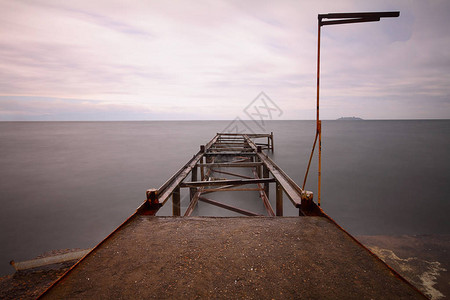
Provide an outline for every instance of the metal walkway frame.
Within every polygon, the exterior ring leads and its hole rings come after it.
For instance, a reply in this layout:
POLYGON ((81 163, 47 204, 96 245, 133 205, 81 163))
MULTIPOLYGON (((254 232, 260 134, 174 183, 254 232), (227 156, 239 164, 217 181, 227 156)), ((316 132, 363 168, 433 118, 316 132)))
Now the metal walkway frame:
MULTIPOLYGON (((247 296, 255 292, 255 284, 283 291, 292 298, 331 297, 338 295, 362 295, 367 298, 410 298, 424 299, 424 295, 342 228, 313 202, 312 193, 303 190, 263 152, 263 148, 273 151, 273 135, 254 135, 218 133, 208 144, 200 146, 200 151, 185 165, 158 189, 147 189, 147 198, 134 214, 128 218, 47 289, 38 298, 61 299, 71 297, 95 298, 108 296, 131 298, 126 295, 161 295, 165 298, 197 297, 202 294, 209 298, 212 294, 205 294, 204 283, 218 287, 224 284, 234 297, 240 293, 247 296), (154 216, 162 206, 172 199, 174 216, 181 216, 180 193, 181 188, 189 189, 190 203, 183 216, 191 216, 199 200, 214 205, 242 214, 249 217, 225 218, 178 218, 154 216), (267 217, 256 213, 215 201, 206 197, 209 193, 239 191, 257 191, 266 209, 267 217), (240 286, 235 285, 236 279, 250 276, 243 265, 263 265, 264 274, 240 286), (282 199, 285 193, 302 217, 273 218, 283 215, 282 199), (268 198, 270 184, 276 184, 276 209, 274 213, 268 198), (231 175, 233 179, 220 179, 213 177, 214 173, 231 175), (136 284, 137 277, 149 279, 150 284, 136 284), (255 143, 254 139, 267 138, 267 144, 255 143), (186 287, 187 279, 201 284, 186 287), (154 279, 162 276, 164 285, 159 285, 154 279), (292 249, 304 249, 294 253, 298 256, 292 257, 292 249), (246 175, 236 172, 241 169, 247 171, 246 175), (232 272, 222 272, 227 267, 231 267, 232 272), (170 284, 175 290, 168 290, 166 284, 170 284), (201 272, 205 265, 210 272, 201 272), (273 240, 274 235, 283 240, 273 240)), ((265 292, 256 295, 263 299, 269 295, 265 292)))
POLYGON ((191 216, 199 201, 205 202, 214 205, 248 216, 258 216, 258 214, 239 208, 224 204, 205 197, 206 194, 217 192, 248 191, 257 191, 269 216, 283 216, 283 195, 287 196, 295 207, 299 209, 299 216, 322 215, 322 211, 313 201, 313 194, 300 188, 263 150, 274 151, 273 134, 254 134, 219 133, 205 145, 201 145, 198 153, 158 189, 148 189, 146 193, 147 199, 138 209, 136 213, 148 215, 155 215, 162 206, 166 204, 168 200, 172 198, 172 216, 181 216, 180 193, 180 188, 190 188, 190 204, 182 216, 191 216), (274 211, 269 200, 269 189, 271 183, 275 183, 276 207, 274 211), (225 174, 233 177, 231 179, 215 178, 213 174, 225 174), (250 170, 253 176, 249 176, 241 172, 250 170), (259 142, 264 138, 268 142, 259 142), (190 173, 190 181, 186 180, 190 173), (232 167, 232 172, 228 169, 232 167))

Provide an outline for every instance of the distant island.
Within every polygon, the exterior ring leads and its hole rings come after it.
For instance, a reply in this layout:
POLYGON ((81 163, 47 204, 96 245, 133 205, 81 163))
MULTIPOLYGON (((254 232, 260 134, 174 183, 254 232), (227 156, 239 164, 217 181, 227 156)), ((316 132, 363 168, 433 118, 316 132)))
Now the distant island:
POLYGON ((363 120, 362 118, 356 117, 352 116, 354 117, 343 117, 336 119, 339 120, 363 120))

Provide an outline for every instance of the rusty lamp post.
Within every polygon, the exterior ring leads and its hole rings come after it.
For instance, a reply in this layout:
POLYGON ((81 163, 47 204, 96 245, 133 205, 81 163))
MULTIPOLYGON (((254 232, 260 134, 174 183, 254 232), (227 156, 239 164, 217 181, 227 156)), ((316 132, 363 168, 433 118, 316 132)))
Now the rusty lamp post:
POLYGON ((317 140, 319 140, 318 169, 318 204, 320 207, 321 175, 321 122, 319 116, 319 94, 320 72, 320 47, 321 27, 327 25, 334 25, 367 22, 373 22, 378 21, 383 18, 399 17, 400 13, 399 11, 392 11, 390 12, 368 12, 346 13, 338 13, 318 14, 318 40, 317 73, 317 97, 316 120, 316 134, 308 165, 305 176, 302 189, 303 188, 304 190, 306 182, 312 158, 315 148, 317 140))

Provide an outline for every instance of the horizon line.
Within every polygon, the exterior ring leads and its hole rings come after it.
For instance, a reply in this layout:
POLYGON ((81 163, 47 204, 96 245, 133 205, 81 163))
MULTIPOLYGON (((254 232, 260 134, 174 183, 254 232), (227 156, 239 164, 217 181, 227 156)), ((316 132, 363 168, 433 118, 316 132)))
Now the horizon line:
MULTIPOLYGON (((234 119, 175 119, 163 119, 151 120, 147 119, 137 120, 126 119, 118 120, 97 120, 94 119, 90 120, 0 120, 0 122, 6 123, 7 122, 212 122, 233 121, 234 119)), ((337 118, 339 119, 321 119, 321 121, 429 121, 450 120, 450 118, 410 118, 388 119, 343 119, 337 118)), ((281 119, 277 120, 264 120, 264 122, 294 121, 316 121, 316 119, 281 119)), ((253 121, 255 120, 249 119, 240 119, 243 121, 253 121)))

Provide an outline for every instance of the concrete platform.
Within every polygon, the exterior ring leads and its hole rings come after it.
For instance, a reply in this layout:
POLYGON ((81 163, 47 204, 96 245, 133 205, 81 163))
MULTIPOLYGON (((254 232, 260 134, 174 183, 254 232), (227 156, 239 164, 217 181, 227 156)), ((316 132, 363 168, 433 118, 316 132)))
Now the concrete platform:
POLYGON ((288 217, 190 218, 159 217, 136 215, 86 257, 41 297, 45 299, 105 299, 109 298, 140 299, 156 298, 161 299, 224 298, 239 299, 324 299, 424 299, 423 295, 396 275, 384 264, 328 219, 324 217, 288 217))

